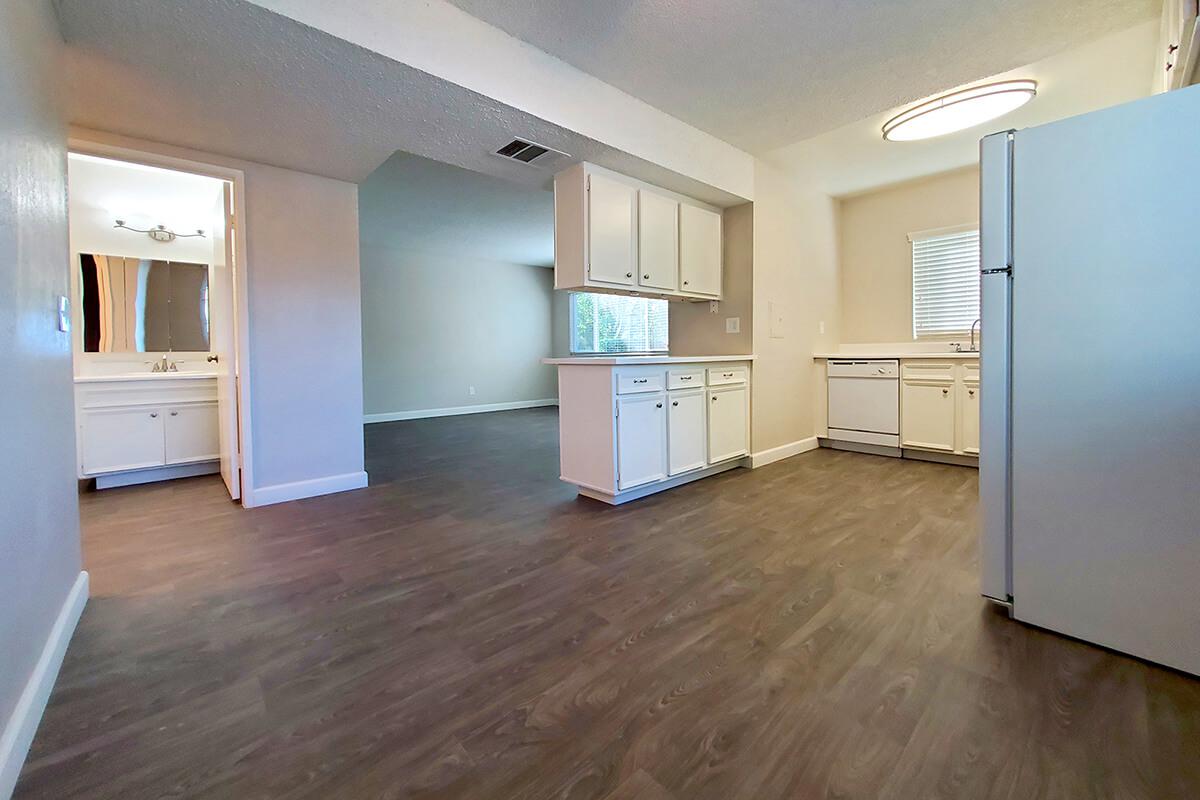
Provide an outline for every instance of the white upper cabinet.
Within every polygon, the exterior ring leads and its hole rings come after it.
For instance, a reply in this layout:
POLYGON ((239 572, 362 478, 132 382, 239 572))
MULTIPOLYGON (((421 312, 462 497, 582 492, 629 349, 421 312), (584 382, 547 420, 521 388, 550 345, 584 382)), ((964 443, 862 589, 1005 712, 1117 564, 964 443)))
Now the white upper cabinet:
POLYGON ((679 236, 678 219, 680 203, 671 198, 645 190, 639 190, 638 262, 639 266, 638 284, 646 288, 673 291, 678 288, 679 263, 679 236))
POLYGON ((589 164, 576 164, 555 176, 555 288, 559 290, 581 290, 699 300, 720 299, 722 280, 721 214, 718 210, 681 196, 589 164))
POLYGON ((591 280, 611 284, 634 285, 637 267, 635 233, 637 229, 637 189, 598 175, 588 177, 588 274, 591 280))
POLYGON ((679 216, 680 246, 679 245, 681 290, 689 293, 717 297, 721 295, 722 264, 721 241, 721 215, 696 206, 682 205, 679 216))

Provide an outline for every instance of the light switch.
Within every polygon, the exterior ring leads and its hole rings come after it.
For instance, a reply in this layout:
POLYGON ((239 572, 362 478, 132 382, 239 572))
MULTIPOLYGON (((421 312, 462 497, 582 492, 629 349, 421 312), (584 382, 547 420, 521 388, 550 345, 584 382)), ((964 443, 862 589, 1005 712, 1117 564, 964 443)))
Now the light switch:
POLYGON ((728 334, 733 334, 740 333, 740 318, 738 317, 725 318, 725 332, 728 334))
POLYGON ((70 309, 70 302, 68 297, 64 296, 59 296, 57 305, 58 317, 58 330, 61 332, 69 332, 71 328, 70 309))

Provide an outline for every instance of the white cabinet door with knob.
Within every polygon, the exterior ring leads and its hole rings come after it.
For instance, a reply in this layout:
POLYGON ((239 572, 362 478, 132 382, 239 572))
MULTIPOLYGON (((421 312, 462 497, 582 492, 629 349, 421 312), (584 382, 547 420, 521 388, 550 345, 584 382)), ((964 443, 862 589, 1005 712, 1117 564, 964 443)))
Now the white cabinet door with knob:
POLYGON ((975 383, 965 383, 959 387, 959 412, 962 434, 960 449, 965 455, 979 455, 980 425, 979 385, 975 383))
POLYGON ((707 462, 706 455, 706 410, 705 393, 702 389, 670 391, 668 398, 669 474, 672 476, 705 466, 707 462))
POLYGON ((665 479, 667 475, 667 417, 665 392, 621 395, 617 400, 617 424, 618 488, 622 490, 665 479))
POLYGON ((748 396, 746 384, 708 390, 708 460, 711 464, 744 455, 748 452, 749 439, 748 430, 748 396))
POLYGON ((953 382, 939 382, 903 379, 901 387, 901 446, 951 452, 955 450, 955 409, 956 401, 953 382))
POLYGON ((131 407, 127 408, 95 409, 84 410, 81 422, 81 460, 84 473, 101 473, 161 466, 164 462, 164 425, 163 410, 156 407, 131 407))
POLYGON ((199 404, 168 407, 165 411, 165 464, 173 464, 216 459, 220 457, 219 446, 219 420, 217 403, 197 403, 199 404))
POLYGON ((588 175, 588 275, 590 280, 615 285, 634 285, 637 266, 636 236, 637 188, 599 175, 588 175))
POLYGON ((719 297, 721 293, 722 262, 721 215, 693 205, 681 204, 679 214, 679 226, 680 290, 687 293, 719 297))
POLYGON ((678 216, 680 204, 674 199, 642 189, 638 193, 639 210, 638 221, 638 243, 639 285, 647 288, 673 291, 677 289, 679 270, 678 216))

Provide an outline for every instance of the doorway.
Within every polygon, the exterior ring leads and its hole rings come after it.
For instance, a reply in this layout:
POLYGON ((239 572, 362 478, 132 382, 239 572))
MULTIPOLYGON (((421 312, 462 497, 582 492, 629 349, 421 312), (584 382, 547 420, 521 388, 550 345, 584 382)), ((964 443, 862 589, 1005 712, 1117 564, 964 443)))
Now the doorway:
POLYGON ((247 377, 245 238, 237 218, 244 194, 240 171, 72 140, 68 160, 71 296, 66 302, 72 333, 78 478, 93 483, 98 490, 219 473, 232 500, 244 502, 250 481, 246 448, 250 428, 247 377))

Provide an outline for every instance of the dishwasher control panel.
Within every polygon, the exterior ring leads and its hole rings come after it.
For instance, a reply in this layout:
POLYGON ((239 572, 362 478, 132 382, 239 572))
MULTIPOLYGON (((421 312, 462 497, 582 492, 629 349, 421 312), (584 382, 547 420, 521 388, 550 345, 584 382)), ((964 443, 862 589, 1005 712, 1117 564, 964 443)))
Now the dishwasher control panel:
POLYGON ((842 359, 834 360, 830 359, 827 363, 828 377, 866 377, 899 378, 899 365, 897 360, 854 360, 842 359))

